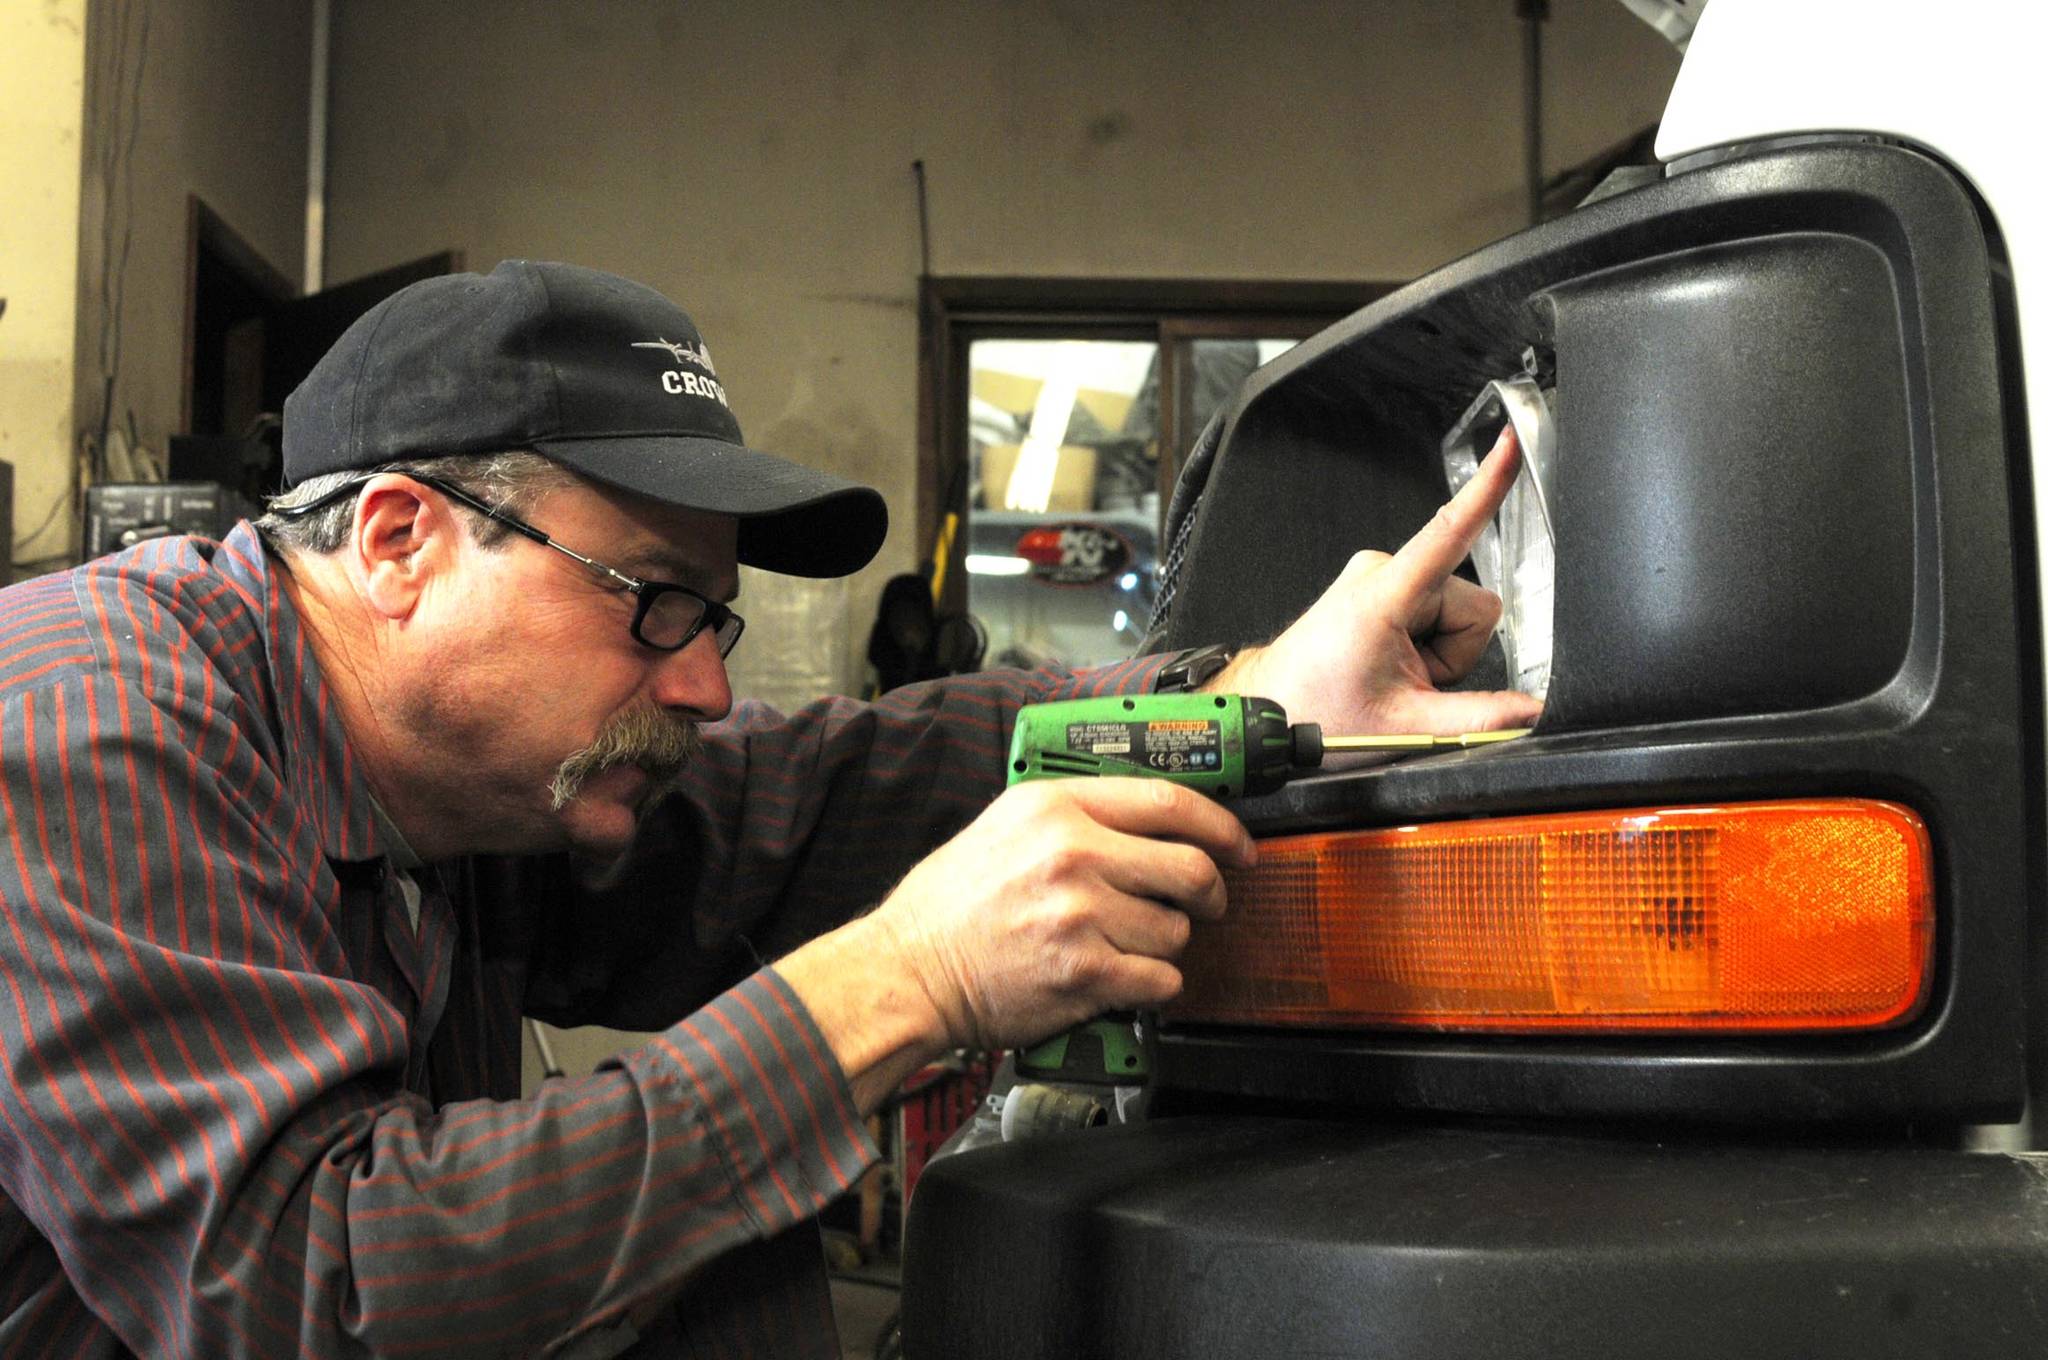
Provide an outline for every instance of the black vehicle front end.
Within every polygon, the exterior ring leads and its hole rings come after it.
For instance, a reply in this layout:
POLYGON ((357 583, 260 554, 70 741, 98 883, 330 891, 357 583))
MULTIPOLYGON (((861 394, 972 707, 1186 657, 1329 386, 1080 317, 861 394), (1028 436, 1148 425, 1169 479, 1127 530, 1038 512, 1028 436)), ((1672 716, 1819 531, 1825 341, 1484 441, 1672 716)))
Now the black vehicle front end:
MULTIPOLYGON (((1330 1011, 1290 992, 1259 1021, 1192 995, 1162 1026, 1149 1120, 987 1150, 937 1163, 920 1183, 906 1240, 905 1352, 914 1357, 1353 1355, 1905 1356, 2048 1353, 2048 1165, 2026 1154, 2022 1118, 2043 1077, 2041 641, 2018 351, 1995 224, 1949 169, 1901 146, 1844 138, 1728 158, 1593 204, 1467 257, 1356 314, 1253 375, 1208 457, 1189 467, 1167 532, 1182 548, 1162 643, 1259 642, 1300 612, 1356 549, 1402 543, 1444 499, 1446 437, 1487 384, 1522 373, 1548 391, 1556 431, 1546 508, 1555 560, 1547 705, 1535 732, 1517 742, 1306 779, 1240 807, 1262 841, 1585 815, 1597 820, 1795 804, 1903 809, 1922 827, 1931 922, 1909 1003, 1866 1023, 1744 1022, 1713 1009, 1608 1025, 1559 1011, 1503 1026, 1444 1012, 1330 1011), (1984 1151, 1985 1125, 2006 1125, 2011 1151, 1984 1151)), ((1706 949, 1693 909, 1659 888, 1639 900, 1660 949, 1706 949)), ((1863 891, 1847 862, 1819 867, 1845 902, 1863 891)), ((1242 936, 1223 970, 1261 968, 1242 936)), ((1746 879, 1713 889, 1737 909, 1746 879)))

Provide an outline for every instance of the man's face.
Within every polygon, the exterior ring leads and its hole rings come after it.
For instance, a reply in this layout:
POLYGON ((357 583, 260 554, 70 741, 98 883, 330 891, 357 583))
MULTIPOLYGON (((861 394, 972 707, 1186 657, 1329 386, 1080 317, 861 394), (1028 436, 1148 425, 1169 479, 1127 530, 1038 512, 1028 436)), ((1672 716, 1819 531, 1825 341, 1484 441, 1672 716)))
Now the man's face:
MULTIPOLYGON (((696 725, 727 714, 732 697, 712 630, 705 629, 677 652, 653 650, 632 636, 637 597, 563 554, 516 536, 486 551, 466 535, 425 595, 404 718, 436 792, 434 816, 473 847, 520 853, 571 847, 605 857, 625 848, 639 813, 671 782, 697 750, 696 725)), ((731 601, 737 589, 736 521, 730 517, 678 510, 581 483, 543 496, 523 517, 564 546, 638 579, 685 585, 715 600, 731 601)), ((473 535, 480 517, 443 500, 473 535)))

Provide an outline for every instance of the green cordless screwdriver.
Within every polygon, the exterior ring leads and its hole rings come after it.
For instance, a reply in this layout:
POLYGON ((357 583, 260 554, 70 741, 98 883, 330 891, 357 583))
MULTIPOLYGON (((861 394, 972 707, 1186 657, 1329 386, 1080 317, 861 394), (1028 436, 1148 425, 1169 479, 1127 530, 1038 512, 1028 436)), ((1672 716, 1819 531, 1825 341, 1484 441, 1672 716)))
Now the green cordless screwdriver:
MULTIPOLYGON (((1009 755, 1008 784, 1051 778, 1126 776, 1169 779, 1220 799, 1271 794, 1297 775, 1319 768, 1327 751, 1403 753, 1482 746, 1526 735, 1529 729, 1507 729, 1450 736, 1425 734, 1325 737, 1316 723, 1290 723, 1282 706, 1267 699, 1229 694, 1167 693, 1086 699, 1025 706, 1018 715, 1009 755)), ((1023 1077, 1093 1084, 1133 1085, 1149 1078, 1149 1061, 1128 1015, 1097 1018, 1017 1054, 1017 1069, 1023 1077)))

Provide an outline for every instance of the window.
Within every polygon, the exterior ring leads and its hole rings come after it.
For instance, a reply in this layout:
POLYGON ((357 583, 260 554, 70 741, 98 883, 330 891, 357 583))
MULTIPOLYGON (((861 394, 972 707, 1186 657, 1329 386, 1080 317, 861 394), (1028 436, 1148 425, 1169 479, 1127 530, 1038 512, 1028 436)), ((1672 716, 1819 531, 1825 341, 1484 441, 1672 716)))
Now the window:
POLYGON ((1143 642, 1156 586, 1164 512, 1177 471, 1201 430, 1256 368, 1386 290, 1388 285, 927 280, 924 298, 920 541, 930 548, 947 513, 960 517, 941 572, 943 609, 974 614, 987 632, 986 665, 1034 666, 1049 660, 1082 667, 1130 656, 1143 642))

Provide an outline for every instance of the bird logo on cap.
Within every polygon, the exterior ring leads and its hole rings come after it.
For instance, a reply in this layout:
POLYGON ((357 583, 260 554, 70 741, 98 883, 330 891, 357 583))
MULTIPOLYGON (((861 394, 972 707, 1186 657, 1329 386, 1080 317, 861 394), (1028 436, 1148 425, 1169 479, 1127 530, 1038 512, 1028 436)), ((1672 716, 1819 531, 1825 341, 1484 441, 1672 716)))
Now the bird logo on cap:
POLYGON ((685 343, 671 342, 662 337, 654 341, 642 342, 631 342, 631 347, 666 350, 678 363, 690 363, 715 376, 715 372, 707 346, 700 340, 695 347, 685 343))

